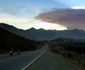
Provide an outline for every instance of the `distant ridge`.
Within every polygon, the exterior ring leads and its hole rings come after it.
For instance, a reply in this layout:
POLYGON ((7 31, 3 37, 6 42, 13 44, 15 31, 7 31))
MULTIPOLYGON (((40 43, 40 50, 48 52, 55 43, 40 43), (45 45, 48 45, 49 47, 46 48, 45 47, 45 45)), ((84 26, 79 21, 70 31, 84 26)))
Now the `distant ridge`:
POLYGON ((85 39, 85 31, 83 30, 76 29, 70 30, 56 31, 58 30, 47 30, 41 29, 35 30, 37 29, 33 28, 26 30, 17 29, 16 27, 12 26, 9 25, 4 23, 0 23, 0 27, 6 29, 8 31, 13 33, 24 37, 28 39, 37 40, 51 40, 55 39, 59 37, 70 38, 81 39, 85 39))

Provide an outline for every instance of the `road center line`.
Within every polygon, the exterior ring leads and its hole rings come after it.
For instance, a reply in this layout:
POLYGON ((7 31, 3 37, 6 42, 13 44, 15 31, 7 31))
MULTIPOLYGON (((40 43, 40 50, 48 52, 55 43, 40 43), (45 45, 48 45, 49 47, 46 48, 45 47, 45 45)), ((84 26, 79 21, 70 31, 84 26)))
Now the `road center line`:
POLYGON ((35 61, 42 55, 46 52, 47 49, 43 52, 32 61, 22 69, 20 70, 24 70, 28 67, 35 61))

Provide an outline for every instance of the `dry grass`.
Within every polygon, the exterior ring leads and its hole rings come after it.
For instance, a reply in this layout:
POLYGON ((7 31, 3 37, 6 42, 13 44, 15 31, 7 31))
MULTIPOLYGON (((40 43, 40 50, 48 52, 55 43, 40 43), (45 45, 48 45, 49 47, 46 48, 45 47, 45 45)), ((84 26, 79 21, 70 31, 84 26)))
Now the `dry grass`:
POLYGON ((52 47, 52 51, 56 53, 58 53, 62 55, 68 59, 72 62, 85 70, 85 54, 83 54, 83 58, 82 59, 82 54, 80 53, 73 52, 66 49, 62 47, 58 46, 54 47, 52 47))

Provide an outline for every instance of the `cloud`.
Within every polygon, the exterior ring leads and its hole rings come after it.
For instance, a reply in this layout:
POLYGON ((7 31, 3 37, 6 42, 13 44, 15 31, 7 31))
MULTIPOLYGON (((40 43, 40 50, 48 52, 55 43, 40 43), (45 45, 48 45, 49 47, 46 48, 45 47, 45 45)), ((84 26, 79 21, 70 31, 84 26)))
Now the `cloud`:
POLYGON ((22 18, 9 17, 0 17, 0 22, 13 23, 28 23, 32 21, 30 19, 22 18))
POLYGON ((42 13, 40 14, 36 17, 35 18, 39 20, 41 20, 45 22, 56 23, 56 24, 59 23, 61 25, 65 26, 69 29, 77 29, 75 28, 80 29, 81 29, 85 30, 85 10, 83 9, 60 9, 52 11, 42 13))

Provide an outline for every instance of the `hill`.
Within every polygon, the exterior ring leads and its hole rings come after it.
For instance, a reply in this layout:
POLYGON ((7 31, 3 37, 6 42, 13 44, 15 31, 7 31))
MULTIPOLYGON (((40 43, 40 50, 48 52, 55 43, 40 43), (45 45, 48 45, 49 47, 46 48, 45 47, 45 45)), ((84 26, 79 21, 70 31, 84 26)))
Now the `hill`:
POLYGON ((23 37, 21 37, 18 35, 13 34, 10 32, 9 32, 6 30, 2 28, 0 28, 0 53, 7 52, 9 52, 10 49, 14 49, 14 51, 18 50, 18 48, 21 52, 22 51, 35 50, 36 48, 37 42, 36 42, 33 40, 27 39, 23 37))
POLYGON ((70 38, 81 39, 85 39, 85 31, 77 29, 69 30, 58 31, 56 30, 47 30, 41 29, 35 30, 37 29, 33 28, 26 30, 17 29, 16 27, 2 23, 0 23, 0 27, 5 29, 6 30, 10 31, 12 33, 19 35, 28 39, 37 40, 51 40, 55 39, 59 37, 70 38))

